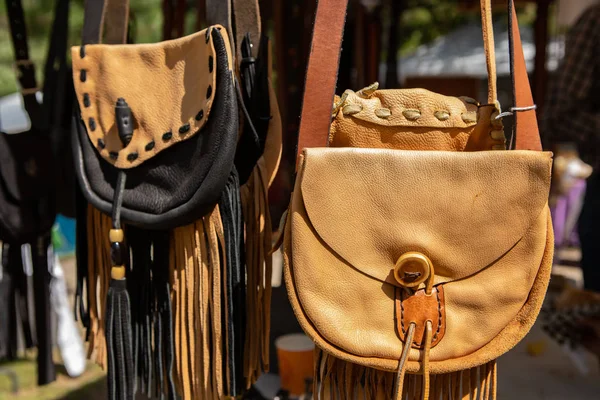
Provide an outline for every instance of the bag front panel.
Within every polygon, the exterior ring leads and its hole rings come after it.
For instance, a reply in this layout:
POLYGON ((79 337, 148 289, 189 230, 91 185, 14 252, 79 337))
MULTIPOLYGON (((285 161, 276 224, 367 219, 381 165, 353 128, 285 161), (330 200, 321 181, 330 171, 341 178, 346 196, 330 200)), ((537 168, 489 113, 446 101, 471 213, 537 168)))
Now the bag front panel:
MULTIPOLYGON (((127 182, 123 197, 122 217, 126 222, 150 228, 163 229, 187 224, 205 214, 219 199, 232 167, 237 138, 238 116, 228 45, 217 29, 213 29, 211 36, 215 47, 216 91, 211 108, 211 115, 200 130, 183 141, 167 148, 135 167, 126 169, 127 182)), ((110 213, 117 177, 119 170, 105 160, 97 148, 97 144, 91 142, 85 124, 79 120, 74 131, 76 171, 88 201, 104 212, 110 213)), ((186 136, 186 132, 171 132, 171 136, 186 136)))
MULTIPOLYGON (((547 246, 549 213, 543 196, 548 184, 549 154, 521 152, 498 152, 495 160, 484 158, 476 165, 479 175, 460 168, 460 162, 449 162, 453 158, 470 159, 474 155, 449 154, 438 168, 454 170, 455 182, 449 182, 442 188, 423 186, 416 188, 404 185, 415 176, 414 171, 398 173, 393 162, 409 156, 410 152, 390 151, 391 158, 382 157, 381 151, 342 149, 315 149, 307 151, 299 171, 286 234, 286 278, 297 316, 304 328, 321 347, 338 357, 384 369, 395 370, 403 346, 396 331, 395 296, 396 282, 390 278, 396 260, 403 252, 416 250, 428 255, 436 268, 436 283, 444 286, 446 317, 445 335, 431 351, 430 359, 437 369, 449 372, 447 361, 459 359, 478 353, 486 353, 488 362, 508 349, 490 348, 488 344, 509 326, 514 331, 509 341, 504 341, 503 346, 511 347, 527 333, 537 313, 534 307, 521 316, 535 282, 545 289, 548 273, 536 281, 540 268, 549 268, 552 248, 547 246), (448 226, 445 231, 462 230, 476 212, 474 205, 449 201, 449 193, 477 188, 478 184, 489 187, 489 193, 478 196, 483 210, 488 219, 489 234, 482 237, 475 224, 460 237, 445 236, 436 222, 456 216, 468 220, 458 227, 448 226), (340 167, 350 177, 328 192, 321 192, 325 198, 318 204, 323 214, 329 213, 339 221, 333 228, 338 236, 323 235, 315 226, 327 225, 330 221, 312 218, 310 211, 311 193, 306 197, 305 186, 318 191, 320 183, 315 180, 340 179, 335 172, 340 167), (495 164, 531 171, 514 180, 524 185, 511 188, 498 184, 498 177, 491 173, 495 164), (515 229, 521 236, 499 237, 493 227, 524 220, 523 230, 515 229), (413 218, 409 211, 414 207, 412 198, 421 189, 430 200, 424 201, 422 193, 415 196, 432 219, 413 218), (325 163, 329 168, 318 174, 307 174, 309 164, 319 158, 342 161, 325 163), (353 202, 361 197, 369 200, 372 210, 363 210, 353 202), (378 211, 387 221, 364 219, 364 215, 378 211), (403 230, 409 234, 385 238, 380 235, 382 231, 399 232, 403 230), (363 187, 355 182, 371 179, 371 185, 363 187), (491 210, 485 196, 490 196, 496 204, 491 210), (516 198, 529 199, 521 205, 512 202, 516 198), (386 186, 376 181, 381 175, 388 181, 386 186), (488 249, 478 247, 481 243, 492 246, 488 249), (471 261, 470 269, 460 270, 471 261), (492 262, 483 261, 488 254, 492 262), (512 162, 501 162, 507 156, 512 162), (389 210, 392 205, 400 211, 389 210)), ((421 153, 419 165, 423 170, 418 178, 426 182, 431 174, 440 180, 439 170, 433 168, 427 153, 421 153)), ((409 360, 418 360, 419 352, 413 348, 409 360)), ((469 367, 481 362, 481 357, 474 357, 469 367)))

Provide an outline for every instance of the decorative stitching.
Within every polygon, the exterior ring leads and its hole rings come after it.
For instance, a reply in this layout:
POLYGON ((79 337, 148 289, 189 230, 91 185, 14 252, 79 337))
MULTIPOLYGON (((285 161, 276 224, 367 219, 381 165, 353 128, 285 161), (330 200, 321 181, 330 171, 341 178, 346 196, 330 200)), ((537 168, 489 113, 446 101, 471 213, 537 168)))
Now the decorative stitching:
POLYGON ((405 118, 410 121, 414 121, 418 120, 421 116, 421 112, 419 110, 407 109, 408 110, 404 110, 402 113, 405 118))
POLYGON ((87 71, 84 69, 83 68, 80 72, 80 81, 82 82, 86 82, 87 76, 87 71))
POLYGON ((206 98, 209 99, 211 97, 212 93, 212 87, 210 84, 207 89, 206 98))
POLYGON ((155 146, 155 142, 154 141, 150 141, 152 142, 147 143, 145 147, 146 152, 147 151, 151 151, 155 146))
POLYGON ((462 117, 463 122, 468 123, 476 123, 477 121, 477 114, 474 112, 466 112, 461 114, 461 119, 462 117))
POLYGON ((93 117, 90 117, 88 121, 89 126, 91 131, 95 131, 96 127, 96 123, 93 117))
POLYGON ((196 115, 195 117, 196 121, 200 121, 203 118, 204 114, 203 110, 200 110, 196 115))
POLYGON ((184 125, 183 125, 179 128, 179 132, 180 134, 184 134, 188 132, 190 129, 190 124, 188 123, 184 125))
MULTIPOLYGON (((432 344, 436 340, 441 330, 442 323, 443 321, 441 307, 441 302, 439 296, 439 292, 440 291, 436 290, 436 297, 438 304, 438 326, 436 331, 432 339, 432 344)), ((406 336, 406 331, 404 323, 404 310, 402 292, 400 294, 401 318, 402 335, 406 336)), ((414 345, 418 346, 422 345, 413 340, 414 345)))
POLYGON ((362 105, 358 104, 347 104, 349 105, 345 105, 342 109, 342 113, 345 115, 353 115, 359 113, 363 109, 362 105))
POLYGON ((385 108, 375 109, 375 115, 380 118, 382 119, 386 119, 390 117, 391 116, 391 112, 389 109, 385 108))
POLYGON ((109 157, 114 160, 117 160, 118 156, 118 152, 111 151, 110 153, 109 151, 109 157))
POLYGON ((85 93, 83 95, 83 99, 84 107, 89 107, 91 103, 90 102, 89 94, 85 93))
POLYGON ((80 58, 84 58, 86 54, 85 51, 85 45, 81 45, 83 46, 80 46, 80 58))
POLYGON ((162 135, 162 139, 165 141, 167 141, 171 139, 172 137, 172 132, 170 131, 168 132, 167 132, 162 135))
POLYGON ((209 68, 209 73, 212 73, 213 71, 214 63, 213 56, 211 55, 209 55, 209 60, 208 64, 209 68))
POLYGON ((105 148, 105 144, 103 140, 100 137, 97 142, 97 144, 100 149, 104 149, 105 148))
POLYGON ((450 117, 450 113, 447 111, 436 111, 435 113, 434 111, 434 115, 438 120, 442 121, 445 121, 449 119, 450 117))
POLYGON ((134 152, 127 155, 127 160, 131 162, 136 160, 138 157, 138 153, 136 152, 134 152))

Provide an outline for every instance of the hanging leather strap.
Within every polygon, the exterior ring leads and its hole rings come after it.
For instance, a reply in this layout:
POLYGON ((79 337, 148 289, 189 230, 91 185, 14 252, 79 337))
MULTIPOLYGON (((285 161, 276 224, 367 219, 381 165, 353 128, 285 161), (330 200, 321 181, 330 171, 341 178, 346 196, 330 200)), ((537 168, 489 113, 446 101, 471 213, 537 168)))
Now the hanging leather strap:
POLYGON ((84 13, 84 21, 82 35, 82 44, 96 44, 101 43, 102 33, 103 35, 105 0, 85 0, 84 13))
POLYGON ((496 68, 495 47, 493 29, 493 22, 492 15, 491 0, 481 0, 480 3, 482 23, 482 28, 484 48, 486 59, 486 63, 488 75, 488 98, 487 100, 488 104, 494 104, 497 99, 497 77, 496 68))
POLYGON ((103 42, 107 44, 122 44, 127 42, 127 37, 129 18, 129 0, 107 0, 106 2, 105 15, 106 13, 108 23, 110 23, 110 29, 107 29, 103 42))
POLYGON ((85 0, 84 17, 84 22, 82 34, 82 44, 98 44, 103 42, 103 30, 106 22, 108 29, 104 39, 107 44, 117 44, 126 43, 129 18, 129 0, 85 0))
MULTIPOLYGON (((331 119, 331 112, 336 85, 340 54, 348 0, 319 0, 315 20, 304 91, 297 150, 299 155, 304 148, 327 146, 331 119)), ((527 76, 527 72, 513 0, 508 0, 510 14, 509 41, 511 45, 511 74, 513 78, 513 91, 515 96, 514 107, 528 107, 533 105, 531 90, 527 76)), ((541 150, 541 144, 534 110, 516 112, 515 123, 516 149, 541 150)), ((490 83, 488 93, 489 100, 496 100, 496 74, 491 13, 491 5, 489 0, 481 0, 482 16, 487 63, 490 83)))
POLYGON ((227 31, 231 44, 231 48, 236 48, 234 41, 235 37, 232 30, 232 18, 233 12, 231 0, 206 0, 206 17, 208 25, 222 25, 227 31))
POLYGON ((334 97, 337 80, 344 27, 348 0, 318 0, 312 39, 312 43, 307 68, 300 123, 297 150, 299 155, 304 148, 319 147, 327 146, 334 97))
POLYGON ((261 22, 260 9, 258 0, 233 0, 234 29, 235 31, 236 54, 239 60, 241 60, 241 45, 246 34, 249 34, 252 47, 252 56, 257 57, 260 45, 261 29, 261 22))
POLYGON ((29 115, 31 120, 34 121, 34 115, 37 116, 39 105, 36 99, 37 86, 35 74, 35 67, 29 58, 29 53, 27 37, 27 32, 21 0, 6 0, 6 5, 15 57, 15 65, 22 94, 25 108, 29 115))
MULTIPOLYGON (((510 65, 513 90, 513 103, 515 108, 524 109, 534 106, 533 97, 527 71, 526 63, 523 50, 517 16, 513 0, 509 0, 508 5, 509 27, 509 39, 510 65)), ((514 111, 514 136, 516 136, 516 142, 515 149, 522 150, 530 150, 541 151, 542 147, 540 138, 536 112, 535 108, 527 110, 519 111, 514 111)))

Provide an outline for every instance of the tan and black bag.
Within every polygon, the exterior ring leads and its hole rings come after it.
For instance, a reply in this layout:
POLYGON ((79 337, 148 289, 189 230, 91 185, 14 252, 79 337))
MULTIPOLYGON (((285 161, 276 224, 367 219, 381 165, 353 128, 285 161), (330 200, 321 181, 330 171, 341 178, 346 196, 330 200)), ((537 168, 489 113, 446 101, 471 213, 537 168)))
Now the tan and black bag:
POLYGON ((340 398, 381 399, 496 398, 496 359, 517 344, 531 328, 541 308, 550 275, 553 255, 553 238, 548 199, 552 161, 551 154, 542 152, 513 2, 509 0, 511 69, 514 84, 515 148, 506 144, 496 92, 496 78, 490 0, 481 1, 484 38, 489 71, 489 93, 486 105, 464 98, 449 97, 419 89, 377 91, 374 86, 336 98, 332 119, 331 108, 338 66, 334 55, 339 53, 347 1, 319 0, 315 24, 299 136, 297 178, 286 222, 284 245, 285 276, 290 299, 299 322, 318 347, 315 369, 315 396, 322 399, 340 398))
POLYGON ((267 253, 271 245, 267 191, 279 161, 281 139, 277 103, 270 88, 268 44, 253 58, 262 60, 263 99, 252 99, 261 103, 264 115, 247 110, 243 100, 248 88, 258 83, 250 77, 242 89, 238 79, 234 42, 225 27, 217 24, 187 36, 152 44, 128 44, 129 1, 125 0, 87 0, 82 46, 72 48, 73 70, 77 100, 73 141, 76 174, 85 200, 77 225, 84 240, 77 244, 80 250, 79 285, 84 321, 88 322, 89 354, 108 370, 109 399, 130 399, 137 393, 187 399, 218 399, 242 395, 268 365, 270 282, 270 258, 267 253), (263 142, 252 159, 243 164, 244 181, 240 181, 242 168, 236 157, 241 151, 242 126, 263 142))

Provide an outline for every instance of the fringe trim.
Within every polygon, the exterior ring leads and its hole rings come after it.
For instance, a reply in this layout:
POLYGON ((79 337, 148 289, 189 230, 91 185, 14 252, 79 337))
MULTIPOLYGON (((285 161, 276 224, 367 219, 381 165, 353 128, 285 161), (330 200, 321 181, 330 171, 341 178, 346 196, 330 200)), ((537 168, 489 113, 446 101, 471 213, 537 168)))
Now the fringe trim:
MULTIPOLYGON (((368 400, 385 400, 393 398, 395 379, 395 373, 373 369, 350 363, 336 358, 319 349, 315 349, 314 384, 313 390, 317 399, 330 399, 351 400, 355 399, 368 400)), ((433 400, 443 399, 460 400, 496 400, 497 394, 497 366, 495 360, 481 366, 448 374, 431 375, 429 398, 433 400)), ((401 400, 420 400, 425 397, 422 391, 422 375, 406 374, 401 400)))
MULTIPOLYGON (((173 372, 176 390, 185 399, 215 399, 224 397, 223 366, 222 300, 226 282, 221 273, 225 260, 225 242, 219 209, 217 205, 211 213, 192 224, 171 230, 168 278, 171 286, 171 297, 175 351, 173 372)), ((90 321, 90 330, 88 356, 104 369, 107 369, 107 353, 105 331, 105 303, 110 281, 110 245, 107 234, 111 228, 111 218, 90 205, 88 209, 88 285, 90 321)))
POLYGON ((178 392, 185 399, 208 399, 224 397, 223 370, 223 340, 221 303, 224 281, 221 276, 221 267, 222 257, 225 253, 224 245, 223 228, 218 206, 212 212, 195 223, 174 229, 171 235, 170 268, 171 295, 174 317, 175 355, 175 384, 178 392))
POLYGON ((271 299, 272 259, 270 252, 272 244, 272 227, 270 214, 268 206, 268 187, 269 183, 263 157, 258 162, 246 184, 241 187, 241 197, 245 226, 245 247, 247 287, 246 292, 246 331, 244 361, 244 369, 247 389, 254 383, 262 372, 267 372, 269 368, 270 308, 271 299))
POLYGON ((88 269, 87 290, 89 303, 90 329, 88 352, 88 358, 93 360, 105 370, 107 366, 107 354, 105 334, 105 301, 107 297, 110 280, 111 261, 110 256, 110 243, 108 239, 108 232, 112 227, 110 218, 92 206, 88 205, 87 215, 88 269))

